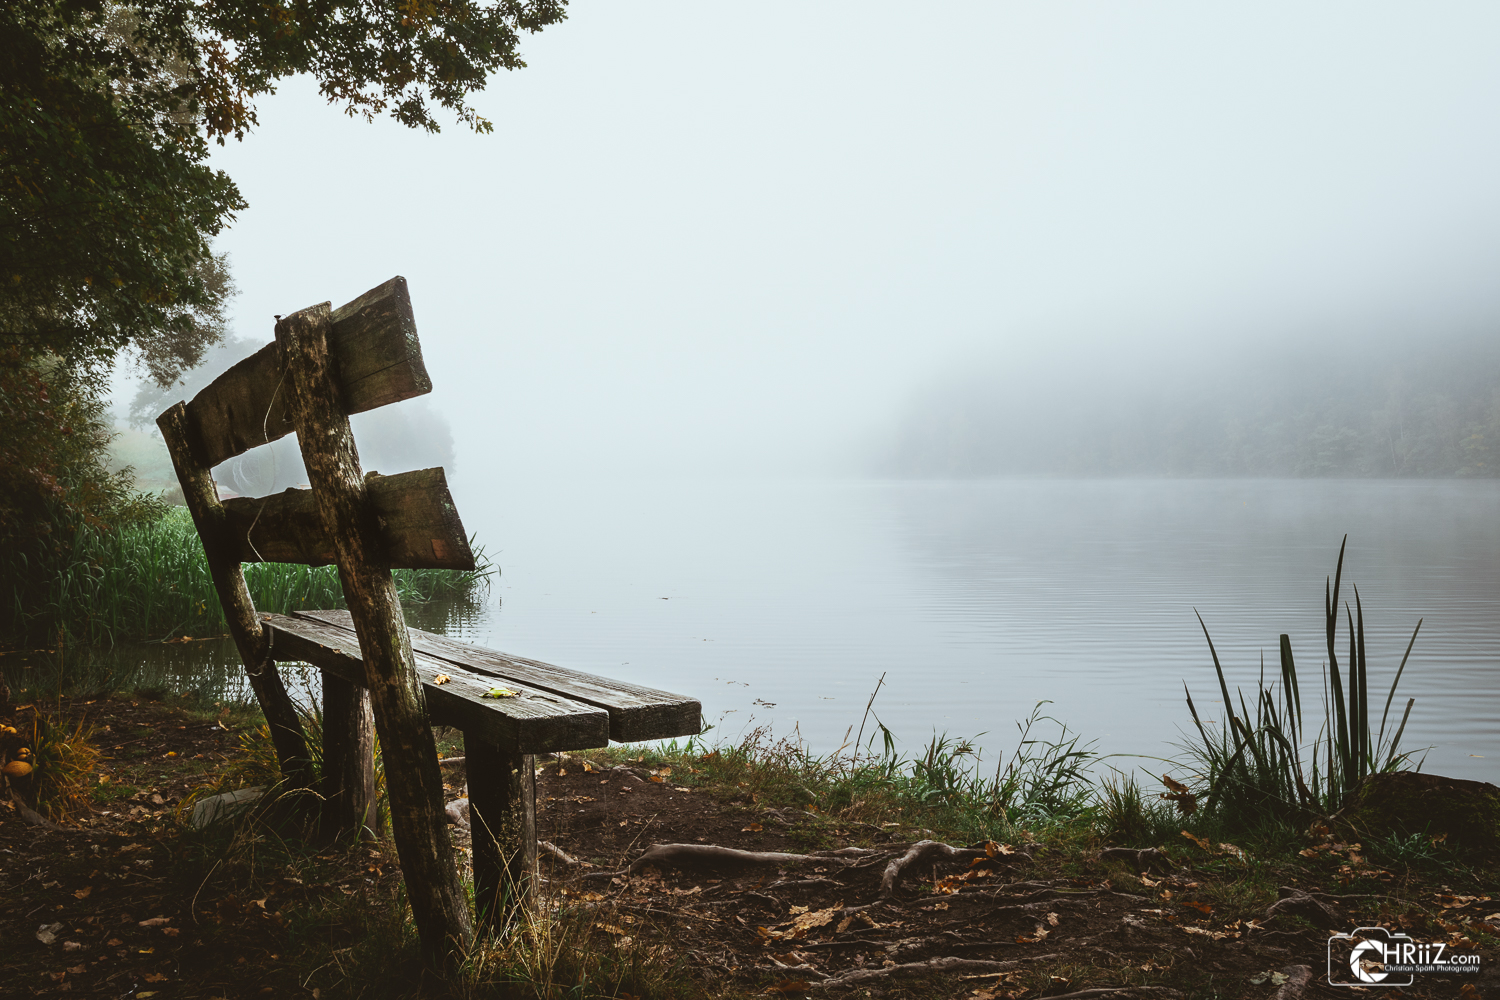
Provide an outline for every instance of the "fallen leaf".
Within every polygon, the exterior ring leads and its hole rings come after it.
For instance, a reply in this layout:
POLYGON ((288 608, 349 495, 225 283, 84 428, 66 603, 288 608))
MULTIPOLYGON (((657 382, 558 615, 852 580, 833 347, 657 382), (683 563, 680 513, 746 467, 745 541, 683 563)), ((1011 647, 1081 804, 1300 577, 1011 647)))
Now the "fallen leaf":
POLYGON ((764 994, 782 994, 807 991, 811 989, 811 984, 803 980, 783 980, 766 988, 764 994))
POLYGON ((434 685, 440 686, 449 683, 451 679, 450 675, 439 673, 433 679, 434 685))
POLYGON ((742 828, 741 832, 763 832, 763 825, 758 822, 753 822, 742 828))
POLYGON ((1180 900, 1179 904, 1197 911, 1205 916, 1211 916, 1213 911, 1211 905, 1205 902, 1196 901, 1180 900))
POLYGON ((65 970, 68 974, 77 975, 83 974, 86 970, 86 966, 81 964, 73 967, 69 967, 65 970))
POLYGON ((84 947, 80 942, 72 941, 65 941, 63 944, 64 951, 76 951, 80 950, 84 947))
POLYGON ((680 792, 686 793, 691 791, 690 787, 674 786, 674 790, 680 792))
POLYGON ((1190 934, 1208 937, 1214 940, 1234 939, 1240 936, 1238 932, 1215 931, 1210 929, 1183 924, 1178 926, 1180 930, 1190 934))
POLYGON ((1033 935, 1029 937, 1023 936, 1017 936, 1015 940, 1020 944, 1033 944, 1040 943, 1046 939, 1050 933, 1048 927, 1039 923, 1036 927, 1033 935))
POLYGON ((649 778, 650 781, 656 783, 665 783, 666 779, 659 775, 650 775, 649 778))
POLYGON ((489 698, 511 698, 518 697, 519 693, 513 690, 502 687, 493 687, 482 697, 489 698))
POLYGON ((172 918, 164 916, 158 916, 144 920, 138 922, 138 926, 143 927, 152 928, 167 925, 172 918))
POLYGON ((76 891, 72 894, 78 899, 81 900, 87 898, 91 893, 93 887, 86 887, 76 891))
POLYGON ((1234 856, 1237 860, 1244 861, 1246 854, 1244 850, 1232 844, 1224 843, 1220 843, 1218 846, 1221 852, 1234 856))
POLYGON ((1054 912, 1049 912, 1046 917, 1047 923, 1053 927, 1058 926, 1060 918, 1058 914, 1054 912))
POLYGON ((158 973, 148 973, 143 977, 146 982, 153 983, 159 983, 166 982, 170 979, 167 975, 158 973))
POLYGON ((1212 853, 1212 846, 1209 841, 1199 837, 1184 829, 1180 835, 1194 843, 1206 852, 1212 853))
POLYGON ((55 942, 57 934, 62 930, 63 925, 61 922, 40 925, 35 934, 36 939, 44 945, 50 946, 55 942))
POLYGON ((794 940, 805 936, 810 930, 830 924, 843 910, 843 903, 839 902, 826 909, 809 912, 807 907, 799 906, 790 908, 793 919, 774 928, 756 928, 762 937, 768 940, 794 940))

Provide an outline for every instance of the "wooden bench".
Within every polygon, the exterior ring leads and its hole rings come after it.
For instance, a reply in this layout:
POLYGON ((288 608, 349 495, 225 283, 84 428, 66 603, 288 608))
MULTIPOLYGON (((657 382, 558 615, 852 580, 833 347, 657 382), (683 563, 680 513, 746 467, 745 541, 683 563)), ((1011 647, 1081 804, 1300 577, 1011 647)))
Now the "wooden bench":
POLYGON ((384 476, 362 474, 347 416, 430 391, 404 279, 397 277, 334 311, 325 303, 277 320, 276 341, 230 369, 190 401, 176 404, 158 417, 237 647, 268 723, 287 787, 313 790, 305 732, 278 673, 277 662, 301 661, 321 668, 323 681, 321 816, 326 831, 370 835, 374 828, 373 732, 379 731, 396 846, 423 949, 431 965, 443 965, 467 948, 473 931, 446 826, 432 724, 458 726, 465 735, 476 907, 483 927, 525 899, 536 857, 534 754, 698 734, 702 707, 693 699, 493 651, 407 627, 389 570, 403 567, 472 570, 475 562, 441 468, 384 476), (257 560, 337 565, 349 610, 260 614, 250 599, 240 564, 257 560), (220 501, 210 472, 213 465, 296 431, 312 489, 220 501))

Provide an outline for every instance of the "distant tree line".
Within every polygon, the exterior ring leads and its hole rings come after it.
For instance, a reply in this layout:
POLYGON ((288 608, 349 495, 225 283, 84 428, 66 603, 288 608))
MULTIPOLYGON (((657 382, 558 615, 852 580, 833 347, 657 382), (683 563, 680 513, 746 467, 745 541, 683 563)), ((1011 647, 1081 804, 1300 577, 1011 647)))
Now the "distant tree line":
POLYGON ((901 476, 966 477, 999 475, 1345 477, 1494 477, 1500 474, 1500 338, 1477 336, 1343 351, 1288 349, 1226 358, 1139 360, 1075 358, 1068 362, 1002 364, 936 385, 916 400, 882 458, 879 472, 901 476))

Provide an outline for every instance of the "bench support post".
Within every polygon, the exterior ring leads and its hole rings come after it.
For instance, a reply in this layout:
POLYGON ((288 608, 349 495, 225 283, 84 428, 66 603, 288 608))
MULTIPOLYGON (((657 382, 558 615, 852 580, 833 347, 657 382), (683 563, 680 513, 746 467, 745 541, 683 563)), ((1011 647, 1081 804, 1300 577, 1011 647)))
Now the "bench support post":
POLYGON ((378 835, 373 757, 374 718, 367 690, 325 671, 322 676, 323 694, 323 827, 329 835, 351 834, 362 839, 373 839, 378 835))
POLYGON ((503 751, 488 742, 465 733, 465 748, 473 860, 475 903, 480 930, 491 933, 503 931, 517 911, 531 904, 536 858, 535 791, 535 756, 503 751))
POLYGON ((383 754, 394 838, 425 960, 433 969, 451 969, 472 945, 472 925, 447 828, 436 746, 402 610, 360 469, 354 439, 341 400, 329 342, 332 310, 326 302, 281 319, 275 329, 291 391, 293 419, 309 480, 326 530, 334 541, 341 582, 362 653, 366 683, 383 754))
POLYGON ((232 636, 269 729, 282 774, 291 790, 310 787, 310 758, 301 721, 274 662, 268 656, 267 639, 251 599, 233 541, 227 537, 228 527, 226 512, 218 497, 210 470, 200 458, 203 448, 184 403, 179 402, 163 413, 156 421, 169 451, 187 505, 204 548, 206 561, 232 636))

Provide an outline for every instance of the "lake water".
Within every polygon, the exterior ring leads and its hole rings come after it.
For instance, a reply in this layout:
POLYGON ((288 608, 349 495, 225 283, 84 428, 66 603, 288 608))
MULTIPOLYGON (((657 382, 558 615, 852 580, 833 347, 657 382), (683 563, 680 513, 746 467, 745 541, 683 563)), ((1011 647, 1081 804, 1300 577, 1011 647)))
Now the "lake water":
MULTIPOLYGON (((1404 746, 1432 746, 1426 770, 1496 782, 1500 745, 1500 484, 1489 482, 1016 480, 975 482, 479 482, 459 479, 454 492, 465 521, 503 570, 482 607, 408 609, 413 624, 522 655, 700 697, 718 736, 730 739, 763 724, 828 753, 856 726, 879 677, 886 679, 872 710, 912 754, 936 733, 977 738, 988 762, 1015 745, 1015 724, 1038 703, 1107 753, 1168 756, 1190 722, 1182 695, 1186 680, 1202 713, 1218 716, 1222 706, 1195 608, 1203 615, 1234 684, 1254 685, 1263 651, 1274 675, 1279 633, 1290 633, 1308 708, 1314 708, 1324 650, 1323 599, 1342 535, 1349 533, 1344 595, 1352 602, 1355 583, 1364 601, 1376 715, 1417 619, 1425 620, 1392 713, 1417 698, 1404 746)), ((234 655, 224 642, 166 647, 172 672, 225 673, 234 655)), ((1151 760, 1115 762, 1161 771, 1151 760)))
POLYGON ((486 610, 450 621, 450 634, 527 656, 698 696, 722 737, 765 723, 829 752, 857 725, 878 678, 886 676, 873 710, 913 753, 935 733, 972 737, 993 753, 1014 746, 1015 724, 1038 702, 1105 752, 1167 756, 1189 720, 1182 695, 1186 680, 1200 709, 1217 715, 1222 706, 1195 608, 1203 615, 1232 680, 1253 686, 1263 651, 1275 672, 1278 634, 1290 633, 1307 694, 1325 657, 1323 601, 1343 533, 1349 533, 1344 596, 1357 584, 1364 603, 1376 714, 1417 619, 1425 620, 1392 713, 1417 697, 1404 746, 1432 746, 1426 770, 1496 781, 1500 741, 1500 487, 1493 482, 1008 480, 975 482, 566 482, 487 485, 460 480, 456 494, 467 528, 478 533, 503 571, 486 610))

